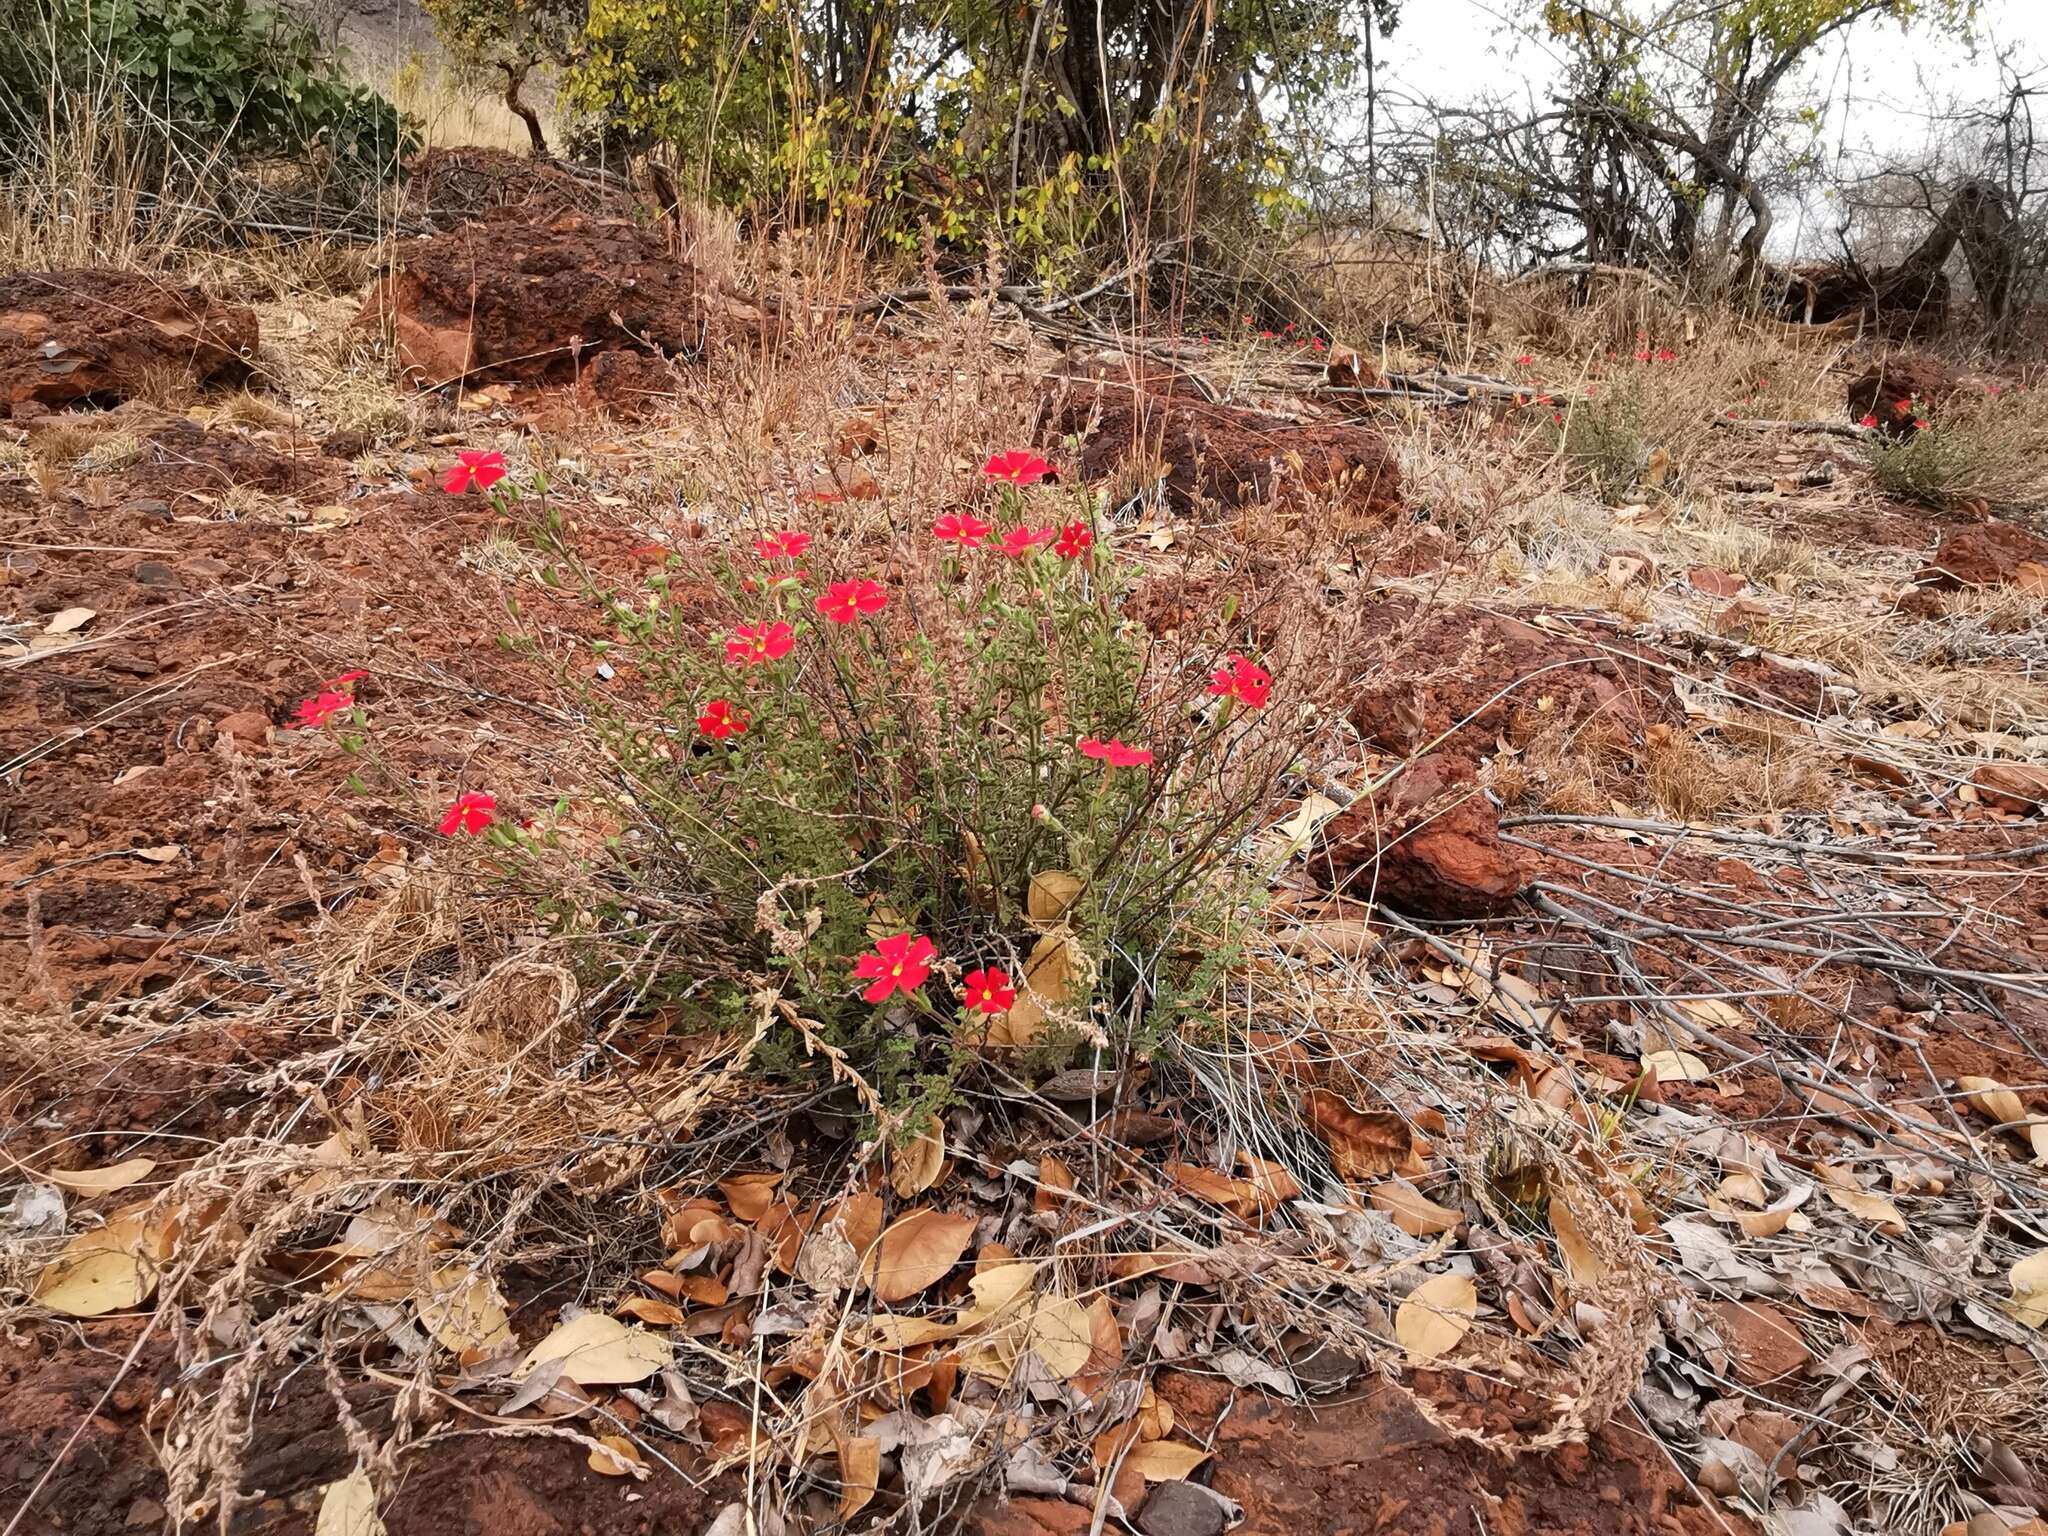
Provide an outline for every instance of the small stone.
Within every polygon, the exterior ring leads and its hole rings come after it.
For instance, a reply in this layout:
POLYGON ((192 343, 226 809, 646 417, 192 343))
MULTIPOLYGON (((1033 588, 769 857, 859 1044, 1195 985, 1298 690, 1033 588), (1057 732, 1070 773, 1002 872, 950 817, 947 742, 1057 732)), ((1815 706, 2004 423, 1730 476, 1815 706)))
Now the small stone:
POLYGON ((121 504, 119 510, 123 515, 156 519, 163 519, 170 517, 170 508, 167 502, 154 498, 138 498, 121 504))
POLYGON ((167 1512, 162 1504, 145 1496, 134 1501, 127 1511, 124 1524, 129 1527, 162 1526, 167 1522, 167 1512))
POLYGON ((1783 1310, 1765 1301, 1750 1301, 1713 1303, 1709 1308, 1716 1330, 1729 1345, 1732 1369, 1737 1380, 1747 1386, 1764 1386, 1802 1369, 1813 1358, 1797 1326, 1783 1310))
POLYGON ((1374 899, 1414 916, 1432 920, 1465 920, 1502 915, 1512 907, 1525 882, 1522 867, 1512 847, 1499 839, 1497 812, 1478 782, 1475 764, 1456 753, 1437 752, 1416 759, 1372 802, 1354 806, 1328 824, 1328 869, 1352 895, 1374 899))
POLYGON ((152 560, 144 560, 136 566, 134 574, 137 581, 145 585, 158 586, 166 586, 177 585, 177 576, 170 566, 160 561, 152 560))
POLYGON ((196 556, 180 562, 180 568, 189 575, 205 578, 218 578, 228 576, 233 568, 227 563, 212 557, 196 556))
POLYGON ((1146 1536, 1221 1536, 1229 1524, 1229 1508, 1221 1497, 1202 1485, 1181 1481, 1166 1481, 1153 1488, 1137 1519, 1138 1529, 1146 1536))
POLYGON ((265 713, 253 710, 232 712, 215 723, 219 733, 249 744, 262 745, 268 742, 272 723, 265 713))

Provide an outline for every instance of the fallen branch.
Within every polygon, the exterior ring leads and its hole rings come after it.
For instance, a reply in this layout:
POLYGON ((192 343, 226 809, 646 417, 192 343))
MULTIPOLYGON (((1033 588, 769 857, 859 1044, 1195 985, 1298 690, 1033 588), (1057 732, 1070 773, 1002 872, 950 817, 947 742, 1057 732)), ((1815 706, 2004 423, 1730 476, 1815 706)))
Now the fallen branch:
POLYGON ((1873 430, 1845 423, 1820 420, 1734 419, 1723 417, 1714 419, 1713 425, 1718 428, 1733 430, 1776 431, 1833 435, 1859 441, 1869 440, 1877 435, 1873 430))

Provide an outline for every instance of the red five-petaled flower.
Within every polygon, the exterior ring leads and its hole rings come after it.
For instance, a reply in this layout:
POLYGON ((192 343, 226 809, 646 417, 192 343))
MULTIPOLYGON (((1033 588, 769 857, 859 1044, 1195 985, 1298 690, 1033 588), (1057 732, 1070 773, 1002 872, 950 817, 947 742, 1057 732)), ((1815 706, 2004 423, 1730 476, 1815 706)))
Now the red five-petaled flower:
POLYGON ((466 451, 459 452, 457 464, 449 470, 443 482, 443 489, 449 494, 459 494, 471 489, 486 490, 506 475, 504 455, 497 451, 466 451))
POLYGON ((1093 544, 1092 531, 1083 522, 1073 522, 1061 529, 1058 540, 1054 547, 1057 554, 1066 559, 1076 559, 1093 544))
POLYGON ((814 605, 818 612, 834 623, 843 625, 853 623, 860 614, 874 614, 886 607, 887 595, 881 584, 869 579, 833 583, 814 605))
POLYGON ((440 835, 447 836, 481 833, 492 825, 495 819, 496 801, 490 793, 471 791, 459 795, 446 812, 439 825, 440 835))
POLYGON ((1016 997, 1015 987, 1006 971, 998 966, 968 971, 962 979, 966 1006, 969 1010, 991 1015, 1004 1013, 1014 1005, 1016 997))
POLYGON ((322 727, 335 715, 351 708, 354 702, 352 695, 347 692, 328 690, 301 702, 297 711, 298 724, 310 728, 322 727))
POLYGON ((1212 672, 1211 694, 1233 698, 1252 708, 1265 708, 1270 695, 1272 679, 1267 671, 1240 654, 1232 653, 1227 657, 1227 665, 1212 672))
POLYGON ((806 532, 792 531, 769 536, 755 541, 754 547, 758 557, 764 560, 800 557, 811 543, 811 536, 806 532))
POLYGON ((1516 365, 1525 367, 1531 365, 1533 361, 1532 355, 1528 354, 1523 354, 1516 357, 1514 361, 1516 365))
POLYGON ((1054 539, 1059 531, 1053 527, 1034 528, 1023 526, 1011 530, 1004 535, 1000 548, 1003 554, 1012 558, 1022 558, 1030 554, 1033 549, 1054 539))
POLYGON ((787 621, 777 621, 770 624, 755 626, 743 626, 735 630, 725 641, 725 651, 728 662, 743 666, 765 663, 786 656, 794 645, 794 629, 787 621))
POLYGON ((984 477, 1020 486, 1036 484, 1054 473, 1054 467, 1042 457, 1028 451, 1015 450, 1001 453, 992 453, 983 466, 984 477))
POLYGON ((938 540, 958 543, 964 551, 979 549, 982 542, 992 531, 993 526, 976 518, 971 514, 948 514, 939 518, 933 528, 933 534, 938 540))
POLYGON ((745 733, 748 728, 748 720, 744 714, 736 712, 731 702, 722 698, 709 701, 696 721, 700 733, 716 739, 724 739, 745 733))
POLYGON ((1859 425, 1867 429, 1876 428, 1879 424, 1879 418, 1874 414, 1867 414, 1860 420, 1859 425))
POLYGON ((898 990, 907 995, 922 985, 929 975, 936 947, 930 939, 905 932, 879 940, 874 952, 860 956, 855 965, 854 978, 872 982, 861 994, 868 1003, 880 1003, 898 990))
POLYGON ((345 672, 334 678, 327 680, 322 686, 325 691, 352 692, 352 684, 370 676, 367 670, 357 669, 345 672))
POLYGON ((1149 750, 1127 746, 1118 737, 1105 742, 1095 738, 1084 738, 1077 743, 1078 749, 1084 756, 1105 761, 1113 768, 1145 765, 1154 762, 1154 754, 1149 750))
POLYGON ((1667 362, 1675 360, 1677 355, 1671 348, 1660 348, 1656 354, 1656 361, 1667 362))

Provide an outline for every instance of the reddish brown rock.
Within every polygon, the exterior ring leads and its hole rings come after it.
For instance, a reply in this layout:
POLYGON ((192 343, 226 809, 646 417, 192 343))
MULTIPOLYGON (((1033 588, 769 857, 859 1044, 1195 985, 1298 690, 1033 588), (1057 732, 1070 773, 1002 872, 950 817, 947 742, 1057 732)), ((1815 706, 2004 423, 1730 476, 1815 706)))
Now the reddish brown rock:
POLYGON ((2011 584, 2034 587, 2048 582, 2048 541, 2012 523, 1995 521, 1960 526, 1944 536, 1929 565, 1915 575, 1916 584, 1948 590, 1992 587, 2011 584))
POLYGON ((1993 808, 2023 815, 2033 814, 2048 806, 2048 768, 2037 765, 1999 762, 1981 765, 1973 774, 1972 781, 1977 787, 1982 801, 1993 808))
POLYGON ((1351 807, 1329 824, 1325 877, 1356 895, 1425 919, 1452 921, 1501 915, 1511 907, 1526 881, 1514 849, 1500 840, 1495 808, 1480 787, 1472 761, 1452 753, 1433 753, 1411 763, 1380 793, 1351 807))
POLYGON ((681 381, 675 368, 667 359, 640 352, 616 349, 604 351, 586 361, 578 376, 579 393, 586 406, 601 406, 615 417, 628 421, 644 417, 676 399, 681 381))
POLYGON ((1936 412, 1957 394, 1963 383, 1953 369, 1933 358, 1907 356, 1887 360, 1868 369, 1851 383, 1846 394, 1851 419, 1860 422, 1875 416, 1877 429, 1888 436, 1911 437, 1916 430, 1915 421, 1936 412))
POLYGON ((536 223, 528 210, 517 206, 491 209, 460 228, 401 245, 396 270, 373 289, 361 316, 362 323, 390 328, 403 375, 421 388, 436 388, 465 379, 569 380, 609 349, 671 356, 696 356, 712 334, 758 333, 759 312, 723 294, 699 271, 671 256, 655 235, 631 221, 571 213, 536 223))
POLYGON ((36 414, 35 408, 86 402, 107 405, 146 395, 166 383, 234 382, 247 377, 258 338, 257 319, 249 308, 215 302, 196 289, 130 273, 81 269, 20 274, 0 279, 0 390, 11 411, 24 417, 36 414))
POLYGON ((1707 1306, 1716 1330, 1728 1345, 1732 1370, 1737 1380, 1749 1386, 1764 1386, 1800 1370, 1813 1358, 1798 1328, 1787 1313, 1771 1303, 1753 1300, 1714 1303, 1707 1306))
POLYGON ((1083 436, 1077 469, 1084 480, 1104 480, 1129 465, 1161 470, 1170 503, 1184 513, 1204 502, 1231 509, 1283 501, 1304 508, 1332 506, 1360 519, 1385 520, 1401 508, 1401 476, 1393 450, 1379 433, 1353 424, 1298 423, 1239 407, 1210 403, 1179 379, 1077 382, 1051 402, 1048 413, 1052 431, 1083 436))

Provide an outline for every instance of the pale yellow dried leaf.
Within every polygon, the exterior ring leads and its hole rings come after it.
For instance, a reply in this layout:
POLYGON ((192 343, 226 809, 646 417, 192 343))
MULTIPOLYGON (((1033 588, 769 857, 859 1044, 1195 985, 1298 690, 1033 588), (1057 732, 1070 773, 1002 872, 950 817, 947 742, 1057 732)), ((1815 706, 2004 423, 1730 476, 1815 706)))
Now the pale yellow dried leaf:
POLYGON ((1123 1465, 1125 1472, 1134 1471, 1147 1482, 1179 1481, 1188 1478, 1212 1453, 1192 1445, 1161 1439, 1134 1444, 1125 1455, 1123 1465))
POLYGON ((1368 1201, 1376 1208, 1386 1213, 1400 1229, 1414 1236, 1429 1236, 1452 1230, 1463 1220, 1462 1213, 1435 1203, 1408 1185, 1391 1181, 1376 1186, 1368 1192, 1368 1201))
POLYGON ((2036 1329, 2048 1329, 2048 1248, 2015 1262, 2009 1272, 2009 1283, 2013 1292, 2012 1315, 2025 1326, 2036 1329))
POLYGON ((66 1191, 87 1196, 96 1196, 125 1188, 146 1178, 157 1166, 155 1160, 147 1157, 136 1157, 104 1168, 76 1170, 52 1170, 40 1173, 37 1177, 66 1191))
POLYGON ((892 1187, 899 1196, 907 1199, 921 1193, 937 1181, 944 1164, 946 1151, 943 1121, 935 1115, 930 1118, 925 1129, 904 1146, 892 1149, 890 1175, 892 1187))
POLYGON ((1470 1277, 1458 1274, 1445 1274, 1432 1277, 1410 1292, 1397 1309, 1395 1320, 1395 1337, 1406 1351, 1411 1364, 1434 1360, 1454 1347, 1471 1327, 1477 1308, 1476 1288, 1470 1277))
POLYGON ((506 1304, 491 1277, 458 1264, 443 1268, 432 1276, 432 1295, 420 1305, 420 1321, 437 1342, 460 1358, 481 1358, 513 1344, 506 1304))
POLYGON ((513 1380, 521 1380, 544 1360, 563 1359, 562 1377, 581 1385, 629 1385, 640 1381, 673 1363, 674 1348, 666 1337, 626 1325, 603 1313, 587 1312, 558 1326, 530 1350, 513 1373, 513 1380))
POLYGON ((637 1448, 631 1440, 621 1435, 609 1434, 600 1437, 590 1450, 587 1459, 587 1464, 592 1471, 608 1477, 632 1476, 639 1478, 647 1476, 647 1468, 637 1448))
POLYGON ((1957 1086, 1963 1093, 1967 1103, 1996 1124, 2008 1124, 2026 1119, 2026 1112, 2019 1096, 2015 1091, 1992 1079, 1973 1076, 1965 1076, 1957 1078, 1957 1086))
POLYGON ((1019 1346, 1035 1353, 1055 1377, 1065 1381, 1085 1370, 1093 1350, 1093 1328, 1085 1308, 1071 1298, 1055 1295, 1040 1297, 1032 1310, 1019 1346))
POLYGON ((139 1213, 116 1218, 98 1229, 75 1236, 40 1273, 31 1292, 34 1301, 72 1317, 95 1317, 137 1306, 154 1292, 158 1277, 156 1250, 159 1239, 139 1213))
POLYGON ((1690 1052, 1681 1050, 1664 1050, 1647 1053, 1642 1058, 1642 1067, 1653 1073, 1657 1082, 1698 1082, 1707 1080, 1712 1076, 1711 1070, 1702 1058, 1690 1052))
POLYGON ((1553 1195, 1549 1202, 1548 1214, 1568 1274, 1575 1284, 1589 1288, 1598 1284, 1608 1273, 1608 1267, 1593 1250, 1565 1201, 1553 1195))
POLYGON ((1027 916, 1033 921, 1043 923, 1055 922, 1073 905, 1083 890, 1083 882, 1070 872, 1058 870, 1036 872, 1030 879, 1026 906, 1027 916))
POLYGON ((1902 1235, 1906 1230, 1905 1218, 1888 1198, 1862 1187, 1850 1172, 1821 1163, 1816 1168, 1822 1190, 1834 1204, 1890 1235, 1902 1235))
POLYGON ((344 1479, 325 1485, 316 1521, 314 1536, 384 1536, 385 1526, 377 1512, 375 1492, 366 1473, 359 1465, 344 1479))

